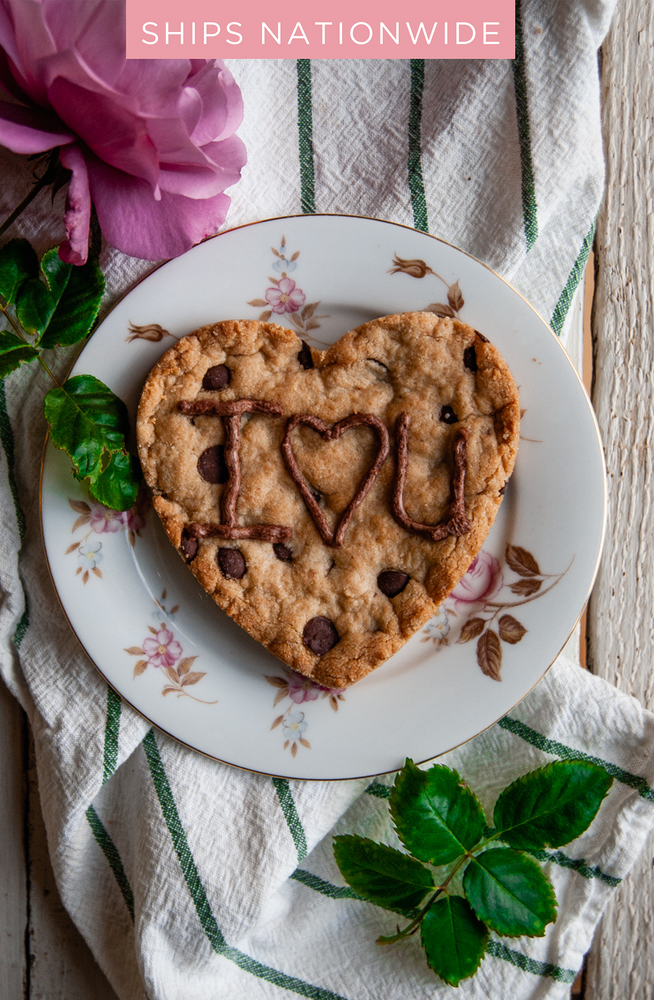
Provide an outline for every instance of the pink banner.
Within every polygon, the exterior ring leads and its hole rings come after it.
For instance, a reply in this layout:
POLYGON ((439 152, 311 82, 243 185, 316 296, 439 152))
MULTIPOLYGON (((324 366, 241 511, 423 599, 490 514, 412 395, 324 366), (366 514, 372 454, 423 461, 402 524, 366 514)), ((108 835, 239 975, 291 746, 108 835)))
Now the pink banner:
POLYGON ((318 0, 127 0, 127 58, 178 58, 415 58, 442 59, 515 58, 515 0, 318 0))

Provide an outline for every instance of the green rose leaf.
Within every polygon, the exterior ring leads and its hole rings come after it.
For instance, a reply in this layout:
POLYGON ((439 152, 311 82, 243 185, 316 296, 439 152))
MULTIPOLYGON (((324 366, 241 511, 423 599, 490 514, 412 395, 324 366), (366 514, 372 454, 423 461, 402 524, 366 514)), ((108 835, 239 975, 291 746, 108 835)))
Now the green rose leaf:
POLYGON ((59 260, 57 247, 45 252, 41 261, 40 269, 45 282, 38 276, 25 281, 21 286, 16 299, 16 310, 18 319, 25 330, 31 334, 42 334, 47 327, 64 293, 74 266, 59 260))
POLYGON ((553 762, 519 778, 501 792, 495 806, 493 820, 501 839, 515 848, 526 850, 562 846, 577 838, 589 827, 614 780, 603 768, 590 762, 569 760, 553 762))
POLYGON ((38 357, 38 351, 34 348, 9 331, 1 331, 0 336, 0 380, 19 367, 22 363, 31 361, 38 357))
POLYGON ((90 478, 89 483, 89 491, 94 498, 109 508, 120 511, 127 510, 136 503, 139 484, 139 467, 135 458, 126 452, 116 452, 111 455, 106 465, 98 475, 90 478))
POLYGON ((27 279, 34 278, 38 275, 38 261, 35 251, 26 239, 13 239, 0 249, 0 293, 8 303, 12 303, 21 284, 27 279))
POLYGON ((101 460, 104 452, 123 451, 125 447, 125 435, 128 428, 127 411, 122 401, 115 396, 107 386, 93 376, 79 375, 70 379, 62 386, 49 391, 44 400, 44 415, 49 425, 52 440, 56 447, 63 449, 71 458, 77 477, 81 479, 91 476, 97 476, 102 470, 101 460))
POLYGON ((97 316, 104 289, 104 278, 96 260, 90 257, 85 265, 78 267, 65 263, 59 259, 57 247, 44 253, 40 267, 43 280, 38 277, 30 278, 22 283, 17 296, 16 305, 17 317, 26 331, 40 336, 39 346, 47 349, 59 345, 73 345, 87 336, 97 316))
POLYGON ((97 317, 105 286, 104 278, 96 259, 90 258, 84 266, 73 266, 65 288, 47 328, 40 341, 41 348, 51 348, 57 345, 72 345, 87 337, 97 317))
POLYGON ((421 925, 421 940, 430 967, 449 985, 457 987, 461 980, 474 975, 485 953, 489 936, 488 928, 478 919, 467 900, 460 896, 448 896, 437 900, 428 910, 421 925))
POLYGON ((408 758, 405 767, 397 774, 391 795, 390 806, 397 833, 407 850, 418 859, 437 865, 450 863, 476 845, 481 838, 486 822, 482 806, 474 794, 462 781, 458 773, 442 765, 435 765, 427 771, 421 770, 408 758))
POLYGON ((463 889, 477 916, 498 934, 511 937, 522 935, 543 936, 547 924, 555 920, 557 903, 552 885, 537 863, 530 858, 509 848, 496 848, 485 851, 470 861, 463 878, 463 889))
POLYGON ((412 909, 420 904, 428 890, 434 888, 433 876, 424 866, 412 858, 392 848, 355 835, 334 837, 334 854, 336 862, 346 882, 358 893, 377 905, 403 909, 412 909))

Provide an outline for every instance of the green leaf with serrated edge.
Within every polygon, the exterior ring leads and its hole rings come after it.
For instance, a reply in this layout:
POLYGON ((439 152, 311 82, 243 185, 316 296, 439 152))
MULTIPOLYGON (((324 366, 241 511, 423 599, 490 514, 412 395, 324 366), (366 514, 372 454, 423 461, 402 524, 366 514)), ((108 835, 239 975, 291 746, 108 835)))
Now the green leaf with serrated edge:
POLYGON ((463 888, 467 898, 480 919, 500 935, 512 937, 523 935, 543 936, 547 924, 555 920, 557 903, 553 888, 548 878, 535 861, 521 853, 508 848, 494 848, 483 852, 471 860, 464 873, 463 888))
POLYGON ((8 331, 1 331, 0 336, 0 378, 3 378, 11 372, 17 369, 22 363, 31 361, 38 357, 38 351, 32 346, 27 344, 16 335, 8 331))
POLYGON ((40 334, 47 326, 56 305, 44 283, 38 278, 32 278, 23 282, 18 291, 16 299, 16 315, 24 330, 31 334, 40 334))
POLYGON ((95 258, 90 258, 84 266, 74 266, 67 283, 46 330, 38 345, 45 349, 60 345, 71 345, 77 343, 88 335, 97 316, 105 287, 104 277, 95 258))
POLYGON ((19 320, 26 331, 33 334, 42 334, 48 326, 64 294, 72 272, 75 268, 59 259, 57 247, 45 252, 41 260, 40 269, 44 281, 37 277, 24 282, 21 286, 16 301, 16 311, 19 320))
POLYGON ((484 923, 478 919, 467 900, 457 895, 441 898, 430 906, 421 924, 421 939, 429 965, 447 985, 457 986, 461 980, 472 976, 478 968, 487 948, 489 932, 484 923))
POLYGON ((80 375, 69 379, 63 386, 49 390, 44 401, 44 416, 50 427, 51 438, 55 446, 65 451, 72 460, 76 476, 82 479, 91 476, 98 476, 102 470, 102 457, 105 451, 125 451, 125 435, 128 429, 127 412, 123 403, 101 381, 90 375, 80 375))
POLYGON ((613 782, 613 778, 602 768, 590 762, 570 760, 553 762, 519 778, 502 791, 495 805, 493 821, 501 840, 518 849, 539 849, 547 846, 560 847, 579 837, 590 825, 613 782))
POLYGON ((26 239, 13 239, 0 249, 0 293, 8 303, 12 303, 21 284, 29 278, 35 278, 38 274, 38 261, 35 251, 26 239))
POLYGON ((135 504, 139 486, 139 467, 135 458, 126 452, 118 452, 111 455, 105 468, 96 476, 89 478, 88 487, 92 497, 109 508, 120 511, 126 511, 135 504))
POLYGON ((434 884, 432 873, 414 859, 392 848, 355 835, 334 837, 334 857, 343 877, 355 891, 377 905, 408 909, 417 907, 434 884))
POLYGON ((486 822, 482 806, 472 791, 464 784, 457 772, 442 765, 436 765, 426 771, 421 770, 408 758, 405 765, 397 775, 390 798, 390 808, 398 835, 406 848, 416 858, 437 865, 450 863, 477 844, 482 835, 486 822))

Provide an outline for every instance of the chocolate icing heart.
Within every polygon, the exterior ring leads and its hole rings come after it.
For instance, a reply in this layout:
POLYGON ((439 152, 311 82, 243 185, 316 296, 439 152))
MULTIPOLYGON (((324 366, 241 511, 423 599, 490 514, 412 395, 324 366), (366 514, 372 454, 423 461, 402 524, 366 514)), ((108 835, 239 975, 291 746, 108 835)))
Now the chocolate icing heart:
POLYGON ((355 511, 362 503, 376 479, 389 451, 389 436, 385 425, 376 417, 371 414, 361 414, 353 413, 329 428, 325 422, 314 416, 306 414, 297 414, 289 419, 281 447, 287 469, 297 486, 325 544, 334 547, 341 547, 346 530, 355 511), (301 474, 291 442, 292 431, 301 424, 311 427, 326 441, 337 441, 347 430, 359 426, 367 426, 374 429, 379 439, 379 449, 372 466, 359 484, 351 501, 341 516, 334 531, 330 528, 327 519, 301 474))

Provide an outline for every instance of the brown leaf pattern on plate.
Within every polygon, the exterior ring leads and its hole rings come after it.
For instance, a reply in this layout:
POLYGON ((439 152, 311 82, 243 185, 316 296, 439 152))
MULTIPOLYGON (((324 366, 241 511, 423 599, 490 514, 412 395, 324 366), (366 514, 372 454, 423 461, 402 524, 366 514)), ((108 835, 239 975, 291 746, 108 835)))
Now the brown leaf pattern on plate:
POLYGON ((448 287, 448 302, 452 309, 458 314, 464 305, 464 301, 458 280, 448 287))
POLYGON ((424 307, 424 311, 433 313, 441 318, 459 318, 460 311, 465 303, 458 279, 454 283, 449 283, 429 266, 423 259, 403 259, 396 252, 393 258, 392 265, 388 273, 393 274, 405 274, 417 279, 421 279, 427 276, 432 276, 438 279, 447 289, 448 304, 440 302, 434 302, 424 307))
POLYGON ((539 566, 532 554, 525 549, 521 547, 508 544, 506 550, 506 560, 509 567, 520 576, 525 577, 539 576, 541 573, 539 566))
POLYGON ((295 757, 300 746, 311 750, 311 745, 304 735, 308 727, 306 711, 299 711, 298 706, 318 700, 328 698, 331 709, 338 712, 339 703, 345 700, 343 690, 327 688, 284 666, 285 677, 265 675, 264 679, 273 687, 277 689, 273 703, 273 708, 288 697, 291 702, 284 713, 275 717, 270 727, 271 731, 282 725, 283 749, 290 749, 291 755, 295 757))
POLYGON ((544 574, 533 554, 523 547, 508 543, 505 552, 506 567, 521 578, 506 585, 500 561, 482 549, 466 574, 423 631, 423 642, 432 641, 438 648, 447 645, 452 624, 464 609, 472 616, 463 619, 456 642, 462 645, 478 638, 476 649, 477 662, 484 674, 495 681, 501 681, 502 655, 502 642, 516 646, 529 631, 509 610, 529 603, 545 595, 559 583, 570 567, 558 574, 544 574), (500 595, 506 586, 519 600, 499 601, 500 595), (497 631, 492 627, 497 621, 497 631))
POLYGON ((463 626, 458 642, 461 643, 466 643, 479 636, 484 629, 486 622, 484 619, 478 618, 471 618, 463 626))
POLYGON ((167 330, 158 324, 154 323, 141 326, 136 325, 131 322, 129 324, 129 334, 125 339, 128 343, 138 339, 144 340, 150 342, 159 342, 166 337, 174 339, 179 339, 172 334, 167 330))
POLYGON ((498 628, 500 637, 503 641, 513 645, 519 643, 528 630, 511 615, 504 615, 499 619, 498 628))
POLYGON ((160 670, 167 680, 162 690, 163 697, 174 692, 179 697, 188 697, 197 702, 210 705, 216 704, 217 700, 207 701, 189 693, 186 688, 196 685, 206 676, 206 672, 190 670, 198 656, 183 656, 183 648, 173 629, 171 619, 179 609, 178 603, 168 612, 164 603, 167 598, 167 591, 163 588, 160 598, 154 598, 155 609, 154 615, 159 621, 159 627, 146 626, 149 633, 140 646, 125 647, 124 651, 130 655, 141 657, 136 663, 133 670, 133 680, 144 674, 149 666, 160 670))
POLYGON ((492 629, 488 629, 480 638, 477 644, 477 661, 480 668, 485 675, 496 681, 501 681, 501 676, 502 654, 499 636, 492 629))
POLYGON ((532 578, 527 579, 523 579, 511 585, 509 589, 515 594, 522 596, 530 596, 538 592, 542 584, 542 580, 532 578))

